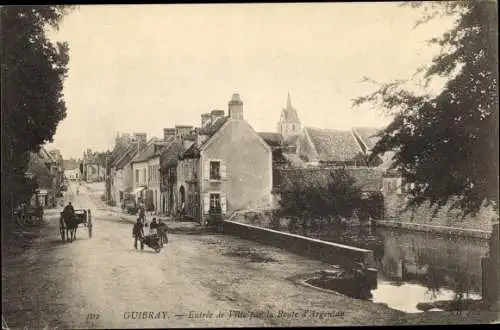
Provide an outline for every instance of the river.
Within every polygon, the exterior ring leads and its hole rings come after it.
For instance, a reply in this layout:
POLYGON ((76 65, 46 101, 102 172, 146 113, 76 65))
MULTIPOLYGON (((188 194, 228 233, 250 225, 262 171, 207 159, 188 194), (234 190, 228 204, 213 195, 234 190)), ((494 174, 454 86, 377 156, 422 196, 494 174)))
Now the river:
POLYGON ((460 295, 464 298, 481 299, 481 258, 486 255, 488 248, 487 240, 475 238, 455 237, 423 232, 412 232, 400 229, 365 227, 352 227, 350 228, 334 229, 329 236, 307 235, 324 240, 373 250, 378 270, 378 288, 372 292, 374 302, 386 303, 389 307, 411 313, 421 312, 417 309, 418 302, 430 302, 440 300, 450 300, 456 298, 460 295))

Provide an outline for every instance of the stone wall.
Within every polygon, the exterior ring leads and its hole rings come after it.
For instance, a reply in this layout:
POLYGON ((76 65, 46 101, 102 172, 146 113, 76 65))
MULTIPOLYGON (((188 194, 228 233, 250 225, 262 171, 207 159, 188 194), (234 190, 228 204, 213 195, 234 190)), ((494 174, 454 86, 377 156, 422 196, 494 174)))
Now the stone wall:
POLYGON ((225 221, 223 229, 224 233, 229 234, 257 242, 282 248, 294 253, 332 264, 348 265, 354 262, 362 263, 370 267, 374 266, 373 251, 354 247, 315 239, 298 235, 273 230, 236 222, 234 221, 225 221))
POLYGON ((475 216, 468 216, 462 219, 460 213, 456 210, 450 210, 450 204, 447 205, 434 216, 432 210, 427 203, 414 210, 403 211, 406 204, 406 196, 403 194, 392 194, 384 196, 384 220, 391 221, 395 221, 403 223, 414 223, 424 225, 443 226, 486 231, 491 231, 496 215, 492 207, 484 208, 475 216))

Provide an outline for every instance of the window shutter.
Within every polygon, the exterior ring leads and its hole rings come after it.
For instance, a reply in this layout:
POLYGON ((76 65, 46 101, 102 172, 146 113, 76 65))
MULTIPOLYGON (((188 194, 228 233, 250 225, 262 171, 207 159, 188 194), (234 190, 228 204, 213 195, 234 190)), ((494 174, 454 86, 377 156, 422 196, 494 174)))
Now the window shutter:
POLYGON ((220 166, 220 171, 221 179, 225 179, 227 175, 227 167, 225 162, 221 161, 220 166))
POLYGON ((209 213, 210 201, 210 195, 207 193, 204 194, 203 202, 203 206, 204 214, 208 214, 209 213))
POLYGON ((227 208, 227 200, 225 192, 220 194, 220 198, 221 210, 222 214, 226 214, 227 208))
POLYGON ((396 184, 397 190, 397 194, 402 194, 402 181, 399 177, 396 184))
POLYGON ((204 180, 209 180, 210 163, 208 160, 204 160, 203 165, 203 176, 204 180))

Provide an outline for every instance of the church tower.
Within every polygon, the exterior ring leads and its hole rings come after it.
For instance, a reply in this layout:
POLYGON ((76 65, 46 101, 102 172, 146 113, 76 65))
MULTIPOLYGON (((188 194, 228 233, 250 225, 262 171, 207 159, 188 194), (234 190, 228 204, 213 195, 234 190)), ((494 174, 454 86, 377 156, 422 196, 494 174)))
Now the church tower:
POLYGON ((284 140, 286 140, 293 136, 299 135, 301 130, 301 124, 298 117, 296 109, 293 108, 291 101, 290 93, 288 93, 287 99, 287 103, 286 108, 282 109, 281 114, 280 120, 278 124, 278 132, 282 135, 284 140))

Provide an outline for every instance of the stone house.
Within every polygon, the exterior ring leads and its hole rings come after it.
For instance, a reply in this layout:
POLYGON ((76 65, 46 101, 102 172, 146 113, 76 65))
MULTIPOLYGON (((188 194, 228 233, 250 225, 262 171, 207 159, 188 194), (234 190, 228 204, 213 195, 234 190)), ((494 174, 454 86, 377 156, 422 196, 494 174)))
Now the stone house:
POLYGON ((281 148, 284 156, 290 163, 294 167, 302 168, 314 166, 334 166, 338 165, 357 166, 368 166, 373 167, 380 164, 381 160, 377 158, 371 162, 368 162, 368 157, 378 138, 375 136, 380 129, 367 127, 356 127, 349 130, 341 130, 325 129, 303 126, 300 121, 296 110, 292 105, 290 94, 288 94, 286 107, 282 109, 280 119, 278 123, 278 134, 282 136, 283 145, 281 148))
MULTIPOLYGON (((176 128, 164 128, 164 141, 170 141, 161 151, 160 156, 160 175, 161 179, 160 186, 161 197, 160 212, 167 215, 174 216, 176 213, 177 187, 177 166, 179 157, 186 149, 186 145, 188 149, 193 142, 185 133, 183 136, 184 131, 177 126, 176 128)), ((189 136, 192 135, 190 131, 189 136)))
POLYGON ((252 208, 267 207, 272 203, 272 151, 270 146, 261 138, 244 118, 243 107, 239 94, 234 94, 228 105, 228 116, 221 110, 213 110, 210 114, 204 113, 201 117, 201 126, 196 132, 196 140, 179 158, 177 169, 177 205, 184 205, 186 216, 204 222, 211 211, 217 210, 224 214, 228 215, 233 211, 252 208))
POLYGON ((132 168, 131 160, 145 147, 147 135, 143 133, 135 133, 133 138, 131 138, 126 141, 126 145, 120 145, 119 150, 122 152, 116 152, 110 165, 109 176, 109 193, 112 198, 119 206, 123 200, 125 194, 129 193, 133 193, 134 187, 132 168))
POLYGON ((55 207, 56 203, 57 185, 59 181, 58 176, 61 174, 57 163, 47 151, 43 147, 36 153, 30 153, 30 157, 26 174, 27 176, 35 179, 38 184, 38 189, 33 197, 32 202, 34 204, 49 208, 55 207))
POLYGON ((149 164, 149 157, 153 155, 155 147, 155 143, 159 140, 154 136, 139 153, 137 153, 130 163, 132 168, 133 192, 137 201, 141 201, 145 203, 147 209, 151 210, 152 204, 154 204, 152 193, 148 188, 149 180, 148 176, 149 164))

